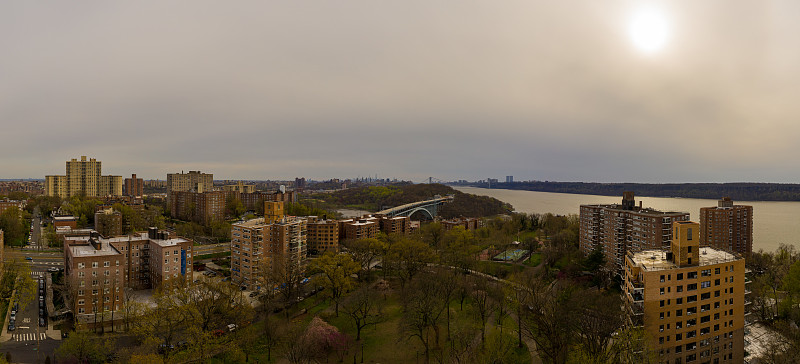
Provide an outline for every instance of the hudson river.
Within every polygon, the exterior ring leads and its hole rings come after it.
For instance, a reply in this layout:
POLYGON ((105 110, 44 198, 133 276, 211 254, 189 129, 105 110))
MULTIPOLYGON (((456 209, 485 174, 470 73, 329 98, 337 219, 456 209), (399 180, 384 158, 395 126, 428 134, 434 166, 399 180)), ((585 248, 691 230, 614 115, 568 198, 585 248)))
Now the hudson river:
MULTIPOLYGON (((734 201, 734 204, 749 205, 753 206, 754 230, 753 250, 775 251, 781 243, 794 245, 796 249, 800 249, 800 202, 734 201)), ((617 197, 543 192, 516 190, 490 189, 467 187, 453 187, 465 193, 489 196, 511 204, 517 212, 534 213, 551 213, 561 215, 578 214, 580 204, 598 204, 621 203, 622 196, 617 197)), ((717 200, 673 198, 642 197, 636 196, 637 207, 640 200, 643 207, 649 207, 664 211, 672 211, 689 212, 692 221, 699 221, 699 212, 701 207, 708 207, 717 206, 717 200)))

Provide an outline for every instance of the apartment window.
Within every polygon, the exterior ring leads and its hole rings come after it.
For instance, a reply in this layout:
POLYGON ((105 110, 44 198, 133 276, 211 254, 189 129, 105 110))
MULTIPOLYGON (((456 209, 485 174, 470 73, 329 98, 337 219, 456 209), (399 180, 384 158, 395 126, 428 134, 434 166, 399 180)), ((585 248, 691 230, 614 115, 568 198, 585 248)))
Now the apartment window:
POLYGON ((715 268, 715 274, 720 274, 720 268, 715 268))
POLYGON ((720 285, 720 279, 715 279, 715 286, 716 286, 720 285))
POLYGON ((83 307, 79 307, 81 308, 78 308, 78 313, 85 313, 85 309, 83 307))
POLYGON ((679 273, 676 275, 676 279, 679 280, 683 280, 683 273, 679 273))
POLYGON ((701 305, 701 312, 703 312, 709 310, 710 310, 710 304, 703 304, 705 305, 701 305))
POLYGON ((677 286, 676 287, 676 292, 683 292, 683 286, 681 285, 677 286))
POLYGON ((711 281, 703 281, 705 282, 701 282, 701 288, 710 288, 711 286, 711 281))
POLYGON ((78 299, 78 305, 83 305, 85 304, 85 300, 84 299, 80 299, 79 301, 78 299))
POLYGON ((97 286, 98 284, 98 280, 93 280, 92 282, 92 286, 97 286))
POLYGON ((174 250, 174 254, 177 255, 179 254, 179 251, 178 250, 174 250))
POLYGON ((85 268, 85 263, 78 263, 78 268, 81 269, 85 268))
POLYGON ((105 261, 104 263, 104 267, 109 267, 110 265, 110 261, 105 261))
POLYGON ((665 275, 660 275, 660 282, 665 282, 665 275))
POLYGON ((85 273, 81 271, 82 272, 78 272, 78 276, 79 278, 83 278, 85 275, 85 273))
POLYGON ((682 304, 683 302, 683 298, 677 298, 676 300, 676 304, 682 304))
POLYGON ((84 294, 84 290, 78 290, 78 294, 79 296, 83 296, 84 294))
POLYGON ((710 321, 710 315, 705 316, 701 317, 700 321, 701 323, 705 323, 710 321))
POLYGON ((697 285, 696 283, 692 283, 687 285, 687 291, 690 291, 697 290, 697 285))
POLYGON ((119 266, 119 260, 116 260, 116 266, 119 266))
POLYGON ((692 315, 697 313, 697 308, 695 307, 690 307, 686 309, 686 314, 688 315, 692 315))
POLYGON ((702 270, 701 272, 701 276, 706 277, 706 276, 710 276, 711 274, 711 270, 709 269, 705 269, 707 270, 702 270))
POLYGON ((714 297, 720 297, 720 291, 718 290, 717 289, 714 293, 714 297))
POLYGON ((675 329, 681 329, 682 327, 682 321, 677 321, 675 324, 675 329))
POLYGON ((688 272, 687 275, 687 279, 696 279, 697 277, 697 272, 688 272))
POLYGON ((688 303, 692 303, 697 301, 697 295, 691 295, 693 296, 688 296, 686 302, 688 303))
POLYGON ((660 293, 661 295, 665 294, 665 288, 663 287, 660 288, 660 293))
POLYGON ((675 335, 675 341, 679 341, 682 340, 682 335, 683 334, 679 333, 675 335))
POLYGON ((96 295, 98 294, 98 290, 97 289, 93 289, 92 291, 92 295, 96 295))
POLYGON ((98 266, 98 262, 92 262, 92 268, 97 268, 98 266))
POLYGON ((706 292, 708 293, 702 293, 701 295, 701 299, 703 300, 710 299, 710 292, 706 292))
POLYGON ((682 311, 683 310, 679 309, 677 310, 676 311, 676 317, 679 317, 683 315, 682 311))
POLYGON ((170 255, 169 251, 166 251, 165 254, 165 256, 169 256, 170 255))
POLYGON ((697 333, 696 330, 693 330, 686 333, 686 339, 695 337, 697 333))

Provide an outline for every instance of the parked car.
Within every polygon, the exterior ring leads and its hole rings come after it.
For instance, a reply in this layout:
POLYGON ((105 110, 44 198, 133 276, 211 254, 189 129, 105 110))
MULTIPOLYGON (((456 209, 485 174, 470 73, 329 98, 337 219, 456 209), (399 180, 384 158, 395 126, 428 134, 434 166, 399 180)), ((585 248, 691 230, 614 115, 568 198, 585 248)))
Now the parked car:
POLYGON ((13 331, 17 328, 16 327, 14 322, 9 322, 8 329, 8 331, 13 331))
POLYGON ((51 267, 46 270, 51 273, 55 273, 60 271, 60 269, 56 267, 51 267))
POLYGON ((227 324, 228 331, 231 332, 235 331, 238 327, 236 324, 229 324, 228 326, 227 324))
POLYGON ((47 325, 46 319, 44 317, 40 317, 39 320, 39 326, 42 327, 46 327, 47 325))
POLYGON ((33 259, 32 257, 28 256, 27 257, 26 255, 25 260, 30 261, 34 260, 33 259))

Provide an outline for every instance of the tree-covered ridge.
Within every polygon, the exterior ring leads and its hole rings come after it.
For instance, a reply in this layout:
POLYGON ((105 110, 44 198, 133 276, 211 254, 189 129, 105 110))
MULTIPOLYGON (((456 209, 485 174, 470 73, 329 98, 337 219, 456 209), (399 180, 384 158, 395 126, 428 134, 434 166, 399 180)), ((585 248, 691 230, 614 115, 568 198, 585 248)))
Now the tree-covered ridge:
POLYGON ((313 196, 334 205, 354 207, 374 211, 432 198, 437 195, 443 196, 454 194, 453 202, 443 205, 439 211, 439 215, 444 218, 449 218, 461 216, 470 217, 484 217, 512 212, 511 205, 490 197, 464 193, 447 186, 439 184, 417 184, 413 185, 373 186, 353 188, 326 194, 320 194, 313 196))
MULTIPOLYGON (((682 183, 660 184, 634 183, 604 183, 536 181, 532 182, 493 183, 491 188, 578 194, 584 194, 610 196, 621 196, 624 191, 634 191, 637 196, 658 197, 673 197, 707 199, 718 199, 722 197, 730 197, 736 201, 800 201, 800 184, 758 183, 682 183)), ((488 185, 478 183, 471 186, 478 187, 488 187, 488 185)))

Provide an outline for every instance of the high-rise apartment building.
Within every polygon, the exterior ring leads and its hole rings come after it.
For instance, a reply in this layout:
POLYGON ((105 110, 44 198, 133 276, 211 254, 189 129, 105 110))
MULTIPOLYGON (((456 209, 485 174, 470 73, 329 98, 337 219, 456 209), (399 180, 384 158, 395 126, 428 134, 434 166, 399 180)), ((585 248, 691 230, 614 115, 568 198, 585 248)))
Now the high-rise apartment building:
POLYGON ((295 266, 304 266, 307 255, 307 219, 291 216, 284 216, 283 202, 265 202, 265 217, 250 220, 231 225, 231 263, 232 281, 250 289, 260 288, 261 274, 266 274, 265 270, 277 268, 276 264, 283 264, 295 266))
POLYGON ((504 182, 509 183, 513 183, 513 176, 506 176, 506 181, 504 182))
POLYGON ((579 243, 581 251, 587 254, 598 248, 602 250, 607 262, 614 262, 619 269, 624 268, 624 259, 628 251, 639 251, 647 249, 660 249, 664 247, 668 247, 672 238, 672 223, 676 221, 684 221, 689 220, 689 212, 664 212, 635 205, 633 192, 625 192, 623 197, 622 204, 594 205, 580 205, 580 216, 579 243))
POLYGON ((4 213, 7 209, 14 207, 21 211, 26 207, 27 203, 28 202, 20 200, 16 200, 2 199, 4 200, 0 200, 0 214, 4 213))
POLYGON ((123 196, 139 197, 143 195, 143 190, 144 182, 142 178, 137 178, 136 174, 132 174, 131 178, 125 178, 123 186, 123 196))
POLYGON ((238 192, 243 193, 252 193, 256 192, 256 186, 251 184, 242 184, 244 183, 240 181, 236 184, 223 186, 223 190, 226 191, 238 192))
POLYGON ((660 363, 742 363, 744 359, 745 287, 745 260, 737 254, 708 247, 700 247, 699 231, 701 227, 697 222, 680 221, 673 223, 673 240, 669 250, 658 249, 627 253, 624 274, 624 294, 629 320, 632 325, 643 327, 646 333, 645 338, 658 353, 660 363))
POLYGON ((700 209, 700 241, 703 245, 726 251, 739 253, 746 257, 752 253, 753 229, 753 207, 745 205, 734 205, 730 198, 726 197, 718 201, 718 207, 705 207, 700 209))
POLYGON ((4 234, 3 230, 0 230, 0 271, 3 271, 4 257, 4 234))
POLYGON ((66 175, 54 175, 46 176, 45 181, 45 194, 49 196, 58 196, 64 198, 83 194, 91 197, 122 196, 122 176, 101 176, 101 162, 92 158, 87 160, 86 156, 82 156, 80 161, 73 159, 66 162, 66 175))
POLYGON ((186 191, 173 191, 168 199, 171 216, 175 218, 188 221, 193 221, 202 224, 207 224, 214 221, 222 221, 225 216, 225 193, 221 191, 195 192, 186 191))
POLYGON ((171 197, 173 192, 180 192, 191 191, 200 193, 213 191, 213 174, 202 173, 199 171, 190 171, 187 173, 171 173, 167 175, 167 195, 168 209, 172 201, 171 197))

